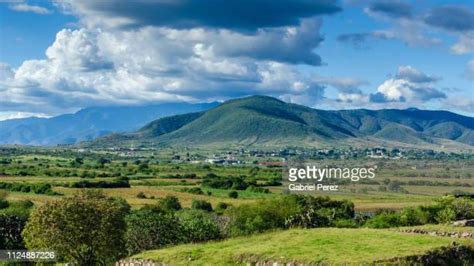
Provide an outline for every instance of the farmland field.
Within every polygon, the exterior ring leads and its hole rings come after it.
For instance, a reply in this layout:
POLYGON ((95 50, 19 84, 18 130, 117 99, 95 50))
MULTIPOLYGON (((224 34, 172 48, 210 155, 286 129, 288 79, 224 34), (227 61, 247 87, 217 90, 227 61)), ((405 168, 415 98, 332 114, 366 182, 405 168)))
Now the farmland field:
MULTIPOLYGON (((38 153, 25 151, 18 154, 2 155, 0 165, 0 182, 11 183, 28 183, 32 184, 45 183, 51 184, 53 190, 62 195, 69 195, 79 189, 72 184, 82 182, 108 182, 121 177, 128 177, 130 187, 108 188, 103 191, 108 195, 124 197, 134 208, 153 203, 155 199, 169 195, 178 196, 185 207, 189 207, 193 198, 207 200, 214 204, 221 202, 239 204, 261 198, 279 197, 283 190, 283 185, 264 185, 272 180, 281 180, 283 168, 260 166, 251 158, 247 158, 247 162, 239 165, 220 165, 184 160, 172 160, 173 155, 166 151, 158 154, 145 156, 137 153, 136 158, 122 158, 113 153, 100 151, 84 154, 61 150, 66 156, 44 150, 38 153), (202 178, 210 173, 220 176, 231 176, 254 180, 264 188, 268 189, 270 193, 263 193, 241 190, 237 199, 229 199, 227 190, 211 188, 203 188, 203 194, 199 195, 185 192, 184 188, 201 187, 202 178), (137 198, 136 194, 144 192, 147 198, 137 198), (81 158, 79 163, 75 162, 76 158, 81 158)), ((388 159, 356 160, 332 160, 315 161, 321 165, 339 165, 344 166, 374 164, 380 165, 373 184, 354 183, 341 185, 338 192, 320 192, 316 195, 329 196, 335 199, 349 199, 354 202, 357 210, 371 210, 381 208, 399 209, 405 207, 432 203, 438 196, 459 192, 474 193, 474 162, 470 160, 455 160, 441 161, 432 159, 422 160, 392 160, 388 159), (404 190, 391 191, 390 184, 395 184, 404 190)), ((49 199, 53 199, 61 195, 51 196, 11 191, 8 198, 13 200, 18 199, 27 199, 39 204, 49 199)), ((266 161, 260 156, 256 161, 266 161)), ((275 161, 274 157, 266 159, 275 161)))

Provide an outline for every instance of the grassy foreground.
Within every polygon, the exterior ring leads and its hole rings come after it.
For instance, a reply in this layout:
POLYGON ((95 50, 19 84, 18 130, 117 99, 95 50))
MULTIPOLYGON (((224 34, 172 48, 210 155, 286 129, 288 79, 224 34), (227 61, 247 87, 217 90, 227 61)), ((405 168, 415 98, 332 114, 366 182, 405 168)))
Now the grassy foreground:
MULTIPOLYGON (((454 240, 450 238, 415 234, 402 233, 386 230, 362 229, 319 228, 321 229, 298 229, 268 233, 247 237, 241 237, 223 241, 200 244, 188 244, 165 249, 148 251, 138 254, 134 258, 148 259, 173 265, 239 265, 248 262, 268 261, 289 262, 296 262, 308 264, 319 263, 339 264, 344 263, 353 263, 357 264, 396 257, 401 257, 421 254, 438 247, 450 245, 454 240)), ((466 244, 473 241, 456 239, 456 242, 466 244)))

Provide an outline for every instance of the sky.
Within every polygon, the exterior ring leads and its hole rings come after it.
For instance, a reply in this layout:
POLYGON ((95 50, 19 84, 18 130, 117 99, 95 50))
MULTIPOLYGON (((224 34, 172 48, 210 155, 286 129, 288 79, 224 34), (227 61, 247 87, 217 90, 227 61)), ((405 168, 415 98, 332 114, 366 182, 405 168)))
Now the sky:
POLYGON ((141 105, 168 102, 202 102, 219 101, 251 95, 266 95, 319 109, 398 108, 443 109, 474 117, 474 2, 422 0, 408 1, 320 0, 164 0, 121 1, 117 0, 58 0, 48 1, 0 0, 0 120, 32 116, 45 117, 74 112, 84 107, 112 105, 141 105))

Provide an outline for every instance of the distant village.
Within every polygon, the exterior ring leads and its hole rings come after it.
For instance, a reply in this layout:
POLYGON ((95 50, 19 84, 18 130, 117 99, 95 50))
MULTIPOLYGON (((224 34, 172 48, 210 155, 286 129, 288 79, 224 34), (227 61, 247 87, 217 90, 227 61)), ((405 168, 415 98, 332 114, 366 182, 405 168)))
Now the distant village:
MULTIPOLYGON (((177 152, 171 156, 171 162, 203 163, 221 165, 259 164, 258 165, 274 166, 283 165, 288 158, 299 160, 347 159, 361 159, 365 158, 399 160, 403 159, 450 158, 463 158, 466 156, 473 156, 468 154, 460 154, 440 152, 436 152, 432 150, 404 150, 396 148, 390 149, 379 147, 374 148, 356 149, 355 148, 343 149, 303 149, 293 148, 269 150, 265 150, 249 149, 243 148, 206 154, 197 152, 190 149, 185 152, 177 152)), ((126 157, 137 158, 151 156, 160 152, 160 150, 153 148, 110 148, 106 151, 114 153, 120 157, 126 157)), ((93 152, 92 150, 84 149, 77 149, 77 152, 93 152)))

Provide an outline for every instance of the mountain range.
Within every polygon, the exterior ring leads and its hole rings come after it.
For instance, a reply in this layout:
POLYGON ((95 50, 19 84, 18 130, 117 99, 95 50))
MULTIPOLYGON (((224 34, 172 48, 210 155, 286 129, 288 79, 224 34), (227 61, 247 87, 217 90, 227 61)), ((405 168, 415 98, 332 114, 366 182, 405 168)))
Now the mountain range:
POLYGON ((105 147, 138 145, 161 145, 229 147, 233 145, 242 146, 280 147, 287 146, 318 147, 337 146, 341 145, 367 147, 375 146, 459 150, 474 151, 474 118, 461 115, 446 111, 430 111, 413 108, 401 110, 397 109, 370 110, 364 109, 331 111, 314 109, 300 105, 287 103, 268 96, 252 96, 245 98, 230 100, 205 111, 195 112, 160 118, 131 133, 107 135, 85 145, 105 147))
POLYGON ((192 112, 202 111, 218 105, 218 103, 205 103, 199 104, 177 103, 166 103, 162 104, 142 106, 122 106, 94 107, 86 108, 72 114, 66 114, 48 118, 39 118, 35 117, 0 121, 0 144, 44 145, 69 144, 73 144, 82 141, 91 140, 101 136, 115 132, 123 132, 137 130, 147 123, 161 117, 192 112))

